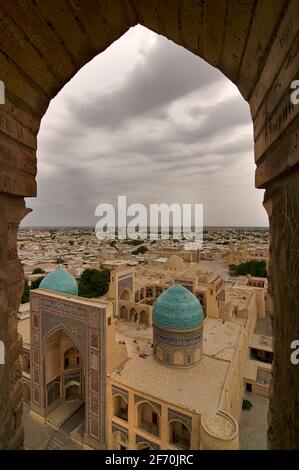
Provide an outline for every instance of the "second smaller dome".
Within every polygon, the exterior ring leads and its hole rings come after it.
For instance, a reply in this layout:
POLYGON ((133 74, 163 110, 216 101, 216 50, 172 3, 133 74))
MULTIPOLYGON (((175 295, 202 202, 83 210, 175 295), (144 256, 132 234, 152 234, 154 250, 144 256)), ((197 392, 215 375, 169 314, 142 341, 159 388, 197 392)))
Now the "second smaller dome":
POLYGON ((69 273, 65 270, 60 267, 58 267, 48 274, 41 282, 39 286, 40 288, 69 295, 78 295, 78 284, 74 277, 69 273))

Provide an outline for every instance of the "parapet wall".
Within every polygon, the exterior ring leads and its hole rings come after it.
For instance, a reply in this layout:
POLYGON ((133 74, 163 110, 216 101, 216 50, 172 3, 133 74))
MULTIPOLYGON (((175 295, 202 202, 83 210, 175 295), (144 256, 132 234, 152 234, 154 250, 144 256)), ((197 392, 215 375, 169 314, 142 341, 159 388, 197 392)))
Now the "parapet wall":
POLYGON ((200 450, 239 450, 239 427, 237 421, 225 411, 219 410, 213 415, 206 415, 202 416, 200 431, 200 450))

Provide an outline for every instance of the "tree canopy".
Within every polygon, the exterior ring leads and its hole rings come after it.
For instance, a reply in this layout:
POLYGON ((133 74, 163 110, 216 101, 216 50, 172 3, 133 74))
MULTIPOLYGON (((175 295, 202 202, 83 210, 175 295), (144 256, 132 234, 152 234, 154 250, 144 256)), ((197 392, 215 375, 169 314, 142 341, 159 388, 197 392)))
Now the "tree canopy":
POLYGON ((30 298, 30 290, 33 290, 38 288, 41 282, 44 278, 44 276, 41 276, 31 282, 31 286, 30 287, 27 280, 25 280, 24 288, 21 300, 21 304, 29 302, 30 298))
POLYGON ((136 249, 132 251, 133 256, 134 255, 143 254, 147 252, 148 250, 148 249, 145 245, 141 245, 143 246, 140 246, 136 249))
POLYGON ((45 272, 42 268, 39 267, 35 268, 32 272, 32 274, 44 274, 45 272))
POLYGON ((98 297, 102 296, 102 295, 106 294, 109 288, 110 274, 109 270, 102 270, 100 271, 96 269, 90 268, 86 268, 82 273, 78 281, 79 295, 87 298, 98 297))
POLYGON ((30 296, 30 288, 27 280, 25 280, 24 288, 21 300, 21 304, 23 304, 29 302, 30 296))
POLYGON ((257 277, 267 277, 267 268, 266 261, 264 260, 253 260, 242 263, 238 265, 234 265, 234 264, 229 266, 229 274, 232 275, 249 275, 257 277))

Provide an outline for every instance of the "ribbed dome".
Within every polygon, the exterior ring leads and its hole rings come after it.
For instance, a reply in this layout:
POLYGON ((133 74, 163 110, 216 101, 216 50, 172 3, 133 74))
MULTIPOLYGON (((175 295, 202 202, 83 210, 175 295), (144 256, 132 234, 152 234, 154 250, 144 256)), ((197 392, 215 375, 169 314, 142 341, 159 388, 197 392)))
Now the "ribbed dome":
POLYGON ((50 273, 44 278, 40 284, 40 288, 52 291, 70 295, 78 295, 78 286, 77 282, 73 276, 72 276, 65 270, 58 266, 55 270, 50 273))
POLYGON ((153 307, 153 323, 159 327, 173 329, 182 329, 195 328, 203 323, 203 311, 200 303, 196 297, 187 289, 179 284, 177 284, 165 290, 158 298, 153 307))

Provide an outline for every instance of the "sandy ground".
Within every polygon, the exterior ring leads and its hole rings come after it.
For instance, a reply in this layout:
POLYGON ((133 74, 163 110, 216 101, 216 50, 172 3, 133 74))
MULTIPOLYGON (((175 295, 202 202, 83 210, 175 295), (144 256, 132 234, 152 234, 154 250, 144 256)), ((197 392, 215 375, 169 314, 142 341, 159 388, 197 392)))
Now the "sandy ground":
POLYGON ((267 450, 267 414, 269 403, 269 399, 265 397, 248 392, 245 392, 245 399, 249 400, 253 405, 250 411, 242 411, 240 423, 240 450, 267 450))
POLYGON ((24 420, 25 442, 25 449, 30 450, 49 449, 77 450, 82 449, 72 441, 67 435, 62 433, 47 425, 42 423, 36 418, 28 412, 28 408, 24 407, 24 420))

